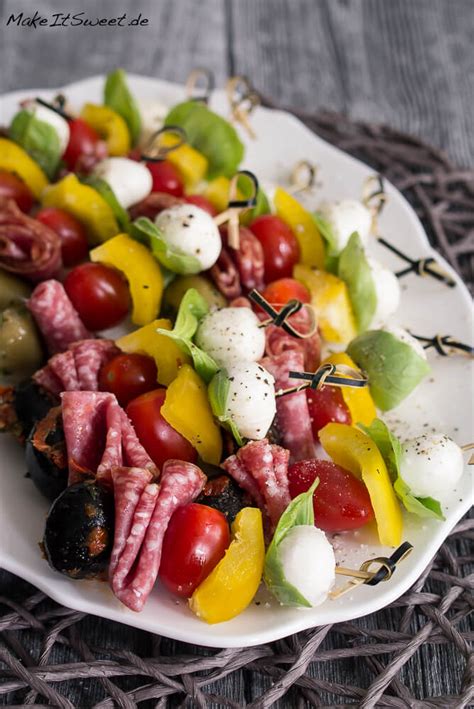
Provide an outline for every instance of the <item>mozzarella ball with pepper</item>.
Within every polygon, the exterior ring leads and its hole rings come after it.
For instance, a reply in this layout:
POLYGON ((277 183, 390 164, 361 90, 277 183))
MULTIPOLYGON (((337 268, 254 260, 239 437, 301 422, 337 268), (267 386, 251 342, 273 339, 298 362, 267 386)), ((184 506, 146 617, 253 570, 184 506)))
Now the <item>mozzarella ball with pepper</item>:
POLYGON ((213 358, 219 366, 224 367, 235 362, 255 362, 263 357, 265 346, 265 333, 264 328, 260 327, 260 320, 250 308, 242 307, 228 307, 211 312, 203 318, 196 333, 195 340, 196 344, 213 358))
POLYGON ((138 101, 138 106, 141 118, 141 132, 140 141, 141 145, 145 146, 155 132, 162 128, 169 109, 163 102, 155 99, 142 99, 138 101))
POLYGON ((330 591, 334 584, 336 563, 333 549, 324 532, 315 526, 299 525, 291 528, 279 544, 279 558, 286 581, 296 588, 312 607, 318 606, 326 600, 330 591))
POLYGON ((372 327, 383 324, 395 313, 399 306, 401 293, 398 279, 392 271, 384 267, 375 259, 371 257, 367 257, 376 293, 377 304, 371 325, 372 327))
POLYGON ((193 204, 181 204, 162 211, 155 219, 155 223, 162 232, 163 237, 170 247, 177 251, 196 258, 202 271, 211 268, 217 260, 221 252, 222 244, 219 231, 213 219, 208 212, 193 204))
POLYGON ((47 124, 53 128, 58 138, 61 152, 62 155, 65 151, 69 141, 70 133, 69 124, 65 118, 55 111, 34 101, 28 103, 26 107, 28 111, 32 112, 37 119, 42 122, 47 124))
POLYGON ((411 439, 405 442, 403 446, 403 454, 400 471, 402 479, 408 486, 415 497, 426 497, 441 498, 452 492, 456 484, 462 475, 464 467, 463 453, 460 447, 448 436, 439 434, 430 434, 411 439))
POLYGON ((254 440, 261 440, 265 437, 271 425, 276 413, 276 405, 273 376, 265 369, 255 362, 239 362, 226 368, 229 384, 229 389, 226 404, 226 413, 234 422, 242 437, 254 440))
POLYGON ((346 199, 339 201, 322 203, 318 209, 318 213, 331 227, 335 240, 335 249, 337 253, 341 252, 348 242, 350 237, 354 232, 358 232, 362 243, 366 245, 369 239, 372 223, 372 216, 370 212, 360 201, 351 199, 346 199))
POLYGON ((124 157, 112 157, 101 161, 96 166, 94 170, 94 175, 104 180, 112 190, 117 200, 123 209, 127 209, 133 205, 139 202, 149 195, 152 189, 152 177, 150 172, 144 164, 124 157))

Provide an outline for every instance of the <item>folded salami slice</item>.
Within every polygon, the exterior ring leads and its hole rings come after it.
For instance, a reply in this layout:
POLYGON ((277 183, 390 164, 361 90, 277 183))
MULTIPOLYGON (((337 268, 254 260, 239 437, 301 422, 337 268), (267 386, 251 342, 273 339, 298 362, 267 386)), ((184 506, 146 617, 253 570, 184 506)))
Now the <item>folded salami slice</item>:
MULTIPOLYGON (((317 332, 306 338, 298 338, 286 332, 283 328, 272 325, 265 327, 266 345, 266 354, 271 357, 277 356, 288 350, 292 350, 302 352, 304 356, 304 367, 306 371, 315 371, 320 362, 321 343, 319 333, 317 332)), ((308 333, 311 326, 310 317, 305 309, 302 309, 289 318, 289 323, 299 332, 304 333, 308 333)))
POLYGON ((36 372, 33 376, 34 381, 52 394, 58 395, 65 391, 97 391, 100 368, 120 352, 112 340, 89 339, 73 343, 65 352, 59 353, 50 358, 46 366, 36 372))
POLYGON ((127 466, 145 468, 155 476, 159 471, 141 444, 129 419, 113 394, 106 392, 82 391, 68 391, 61 394, 63 425, 68 456, 69 484, 81 481, 84 477, 93 476, 104 484, 111 484, 111 469, 118 466, 127 466))
POLYGON ((243 291, 247 292, 255 288, 261 290, 264 286, 264 258, 263 249, 257 237, 246 227, 239 227, 239 249, 233 249, 228 246, 228 229, 224 225, 220 230, 222 238, 223 246, 218 260, 209 273, 216 286, 226 297, 230 299, 239 297, 243 291))
POLYGON ((132 470, 133 481, 127 481, 124 469, 112 471, 116 514, 116 530, 109 574, 112 590, 122 603, 135 612, 141 611, 156 581, 159 569, 164 535, 172 515, 177 508, 191 502, 199 495, 205 484, 207 476, 194 464, 177 460, 169 460, 164 464, 160 485, 148 483, 144 475, 139 475, 138 471, 132 470))
POLYGON ((288 478, 288 471, 289 451, 264 439, 260 441, 251 441, 238 450, 236 454, 228 458, 222 465, 228 474, 244 489, 248 492, 265 515, 270 531, 276 527, 281 515, 288 505, 290 501, 288 478))
POLYGON ((161 212, 164 210, 180 204, 184 203, 183 199, 174 196, 166 193, 157 192, 153 192, 140 202, 132 206, 130 210, 130 215, 132 219, 136 219, 140 217, 146 217, 152 220, 161 212))
MULTIPOLYGON (((314 446, 310 415, 305 390, 278 397, 276 401, 277 413, 277 422, 278 428, 281 433, 284 446, 290 451, 290 459, 292 463, 300 460, 314 458, 314 446)), ((304 353, 300 350, 286 349, 279 354, 265 357, 261 361, 262 366, 274 376, 276 391, 287 389, 295 385, 295 380, 289 378, 289 371, 304 371, 304 353)))
POLYGON ((6 270, 24 277, 34 282, 49 278, 58 272, 62 265, 61 252, 61 242, 59 236, 52 230, 37 220, 28 216, 21 211, 13 200, 0 198, 0 266, 6 270))
POLYGON ((91 333, 87 330, 70 300, 63 286, 59 281, 52 279, 39 283, 33 291, 27 304, 45 340, 50 354, 54 354, 66 350, 72 343, 94 337, 91 333))

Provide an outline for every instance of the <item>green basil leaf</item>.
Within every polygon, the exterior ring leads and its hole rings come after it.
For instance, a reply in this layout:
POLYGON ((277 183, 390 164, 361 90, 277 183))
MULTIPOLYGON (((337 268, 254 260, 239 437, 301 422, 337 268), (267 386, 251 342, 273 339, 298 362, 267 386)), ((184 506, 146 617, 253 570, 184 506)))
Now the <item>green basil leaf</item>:
POLYGON ((232 417, 227 414, 227 403, 230 384, 226 370, 221 370, 215 374, 210 383, 208 389, 208 398, 214 415, 221 424, 231 432, 239 446, 243 446, 243 439, 232 417))
POLYGON ((363 332, 369 327, 375 313, 377 305, 377 296, 371 270, 361 241, 358 233, 354 232, 339 257, 338 268, 338 275, 347 285, 358 331, 363 332))
POLYGON ((311 607, 307 599, 299 592, 297 588, 287 581, 280 558, 279 545, 291 528, 304 525, 314 526, 313 494, 319 483, 319 478, 316 478, 310 488, 296 497, 288 506, 279 521, 271 543, 266 553, 264 571, 264 581, 269 589, 283 605, 311 607))
POLYGON ((107 76, 104 91, 104 103, 111 108, 123 118, 126 123, 130 133, 132 144, 136 145, 140 136, 141 130, 141 118, 139 110, 135 100, 129 90, 126 81, 126 75, 124 69, 116 69, 107 76))
POLYGON ((133 238, 144 243, 149 247, 155 257, 163 266, 169 270, 179 274, 196 274, 202 270, 199 260, 193 256, 179 251, 170 246, 164 239, 161 231, 151 220, 146 217, 140 217, 131 224, 130 234, 133 238))
POLYGON ((208 161, 208 171, 207 176, 209 180, 219 176, 224 175, 230 178, 234 175, 244 156, 244 147, 240 140, 234 127, 226 120, 209 109, 203 103, 191 100, 177 105, 169 112, 165 120, 165 125, 178 125, 185 131, 189 144, 204 155, 208 161))
POLYGON ((424 498, 418 498, 414 496, 408 486, 401 477, 398 477, 394 484, 394 490, 406 509, 410 512, 422 518, 435 518, 441 520, 445 520, 440 503, 436 500, 430 497, 424 498))
POLYGON ((23 148, 38 164, 49 178, 52 179, 56 173, 61 157, 61 149, 58 136, 54 128, 47 123, 36 118, 33 112, 24 109, 17 113, 14 117, 9 129, 9 137, 23 148))
POLYGON ((131 229, 131 225, 127 211, 121 206, 109 184, 103 179, 93 175, 91 175, 80 181, 94 188, 103 198, 111 208, 121 231, 129 234, 131 229))
POLYGON ((384 411, 390 410, 403 401, 430 371, 430 365, 408 344, 403 342, 391 333, 383 330, 371 330, 360 335, 351 342, 347 349, 347 353, 354 361, 368 376, 370 392, 377 407, 384 411))
POLYGON ((200 320, 207 314, 209 309, 207 304, 203 297, 194 288, 190 288, 183 297, 178 312, 174 327, 171 331, 159 328, 156 332, 174 340, 181 349, 192 357, 194 366, 197 372, 204 381, 208 384, 219 369, 217 364, 209 355, 194 344, 192 339, 198 327, 200 320))
POLYGON ((402 446, 398 438, 393 434, 382 420, 376 419, 368 426, 358 425, 373 440, 380 452, 387 466, 391 478, 394 483, 394 490, 404 506, 408 511, 420 517, 444 519, 440 503, 431 497, 421 498, 414 496, 409 487, 401 477, 401 466, 403 454, 402 446))
POLYGON ((396 480, 400 474, 400 467, 402 456, 402 446, 398 438, 390 431, 385 423, 380 419, 375 418, 371 424, 367 426, 359 423, 356 425, 360 428, 373 440, 380 452, 386 464, 392 482, 396 480))
MULTIPOLYGON (((271 211, 269 202, 267 196, 260 186, 259 186, 256 199, 256 205, 248 211, 243 213, 242 218, 242 224, 246 226, 259 216, 270 213, 271 211)), ((244 176, 240 176, 237 183, 238 188, 244 199, 249 198, 252 193, 253 187, 250 183, 249 179, 244 176)))
POLYGON ((311 215, 326 245, 326 254, 329 256, 337 256, 339 253, 337 239, 333 232, 331 224, 321 216, 318 212, 315 212, 311 215))

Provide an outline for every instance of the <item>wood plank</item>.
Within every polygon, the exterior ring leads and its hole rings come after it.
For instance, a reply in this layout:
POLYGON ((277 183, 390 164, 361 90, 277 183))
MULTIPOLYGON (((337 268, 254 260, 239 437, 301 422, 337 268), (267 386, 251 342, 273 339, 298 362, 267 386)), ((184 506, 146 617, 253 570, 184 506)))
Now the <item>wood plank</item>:
MULTIPOLYGON (((128 6, 127 21, 140 13, 151 21, 147 27, 39 27, 35 29, 5 25, 10 14, 23 12, 25 17, 31 15, 35 6, 30 0, 3 0, 0 4, 0 92, 22 88, 59 86, 67 82, 106 72, 120 65, 129 71, 180 82, 184 81, 190 70, 196 66, 212 67, 219 82, 223 81, 227 73, 225 41, 225 20, 224 7, 219 0, 209 0, 198 4, 190 0, 138 0, 128 6)), ((98 0, 91 4, 83 5, 66 0, 59 6, 54 0, 43 0, 37 7, 42 16, 49 17, 59 11, 75 13, 83 9, 88 17, 117 17, 123 14, 123 2, 119 5, 110 0, 98 0)))
POLYGON ((474 135, 470 126, 474 101, 474 53, 472 49, 472 37, 474 33, 474 14, 470 0, 457 0, 447 3, 442 0, 429 0, 382 2, 378 0, 279 0, 241 0, 231 5, 234 42, 232 49, 235 71, 249 75, 258 89, 281 104, 315 110, 325 108, 347 112, 352 118, 383 123, 416 135, 444 149, 458 164, 471 165, 474 159, 474 135))

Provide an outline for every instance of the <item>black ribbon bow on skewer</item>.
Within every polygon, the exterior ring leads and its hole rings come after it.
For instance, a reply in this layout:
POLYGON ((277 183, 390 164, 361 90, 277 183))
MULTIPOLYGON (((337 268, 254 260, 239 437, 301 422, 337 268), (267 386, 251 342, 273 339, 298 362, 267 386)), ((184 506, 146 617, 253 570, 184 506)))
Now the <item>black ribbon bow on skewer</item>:
POLYGON ((456 341, 449 335, 442 336, 440 335, 436 335, 431 338, 417 335, 410 333, 415 339, 423 343, 423 348, 428 349, 432 348, 436 350, 438 354, 445 357, 458 355, 462 355, 470 357, 474 357, 474 347, 470 345, 456 341))

